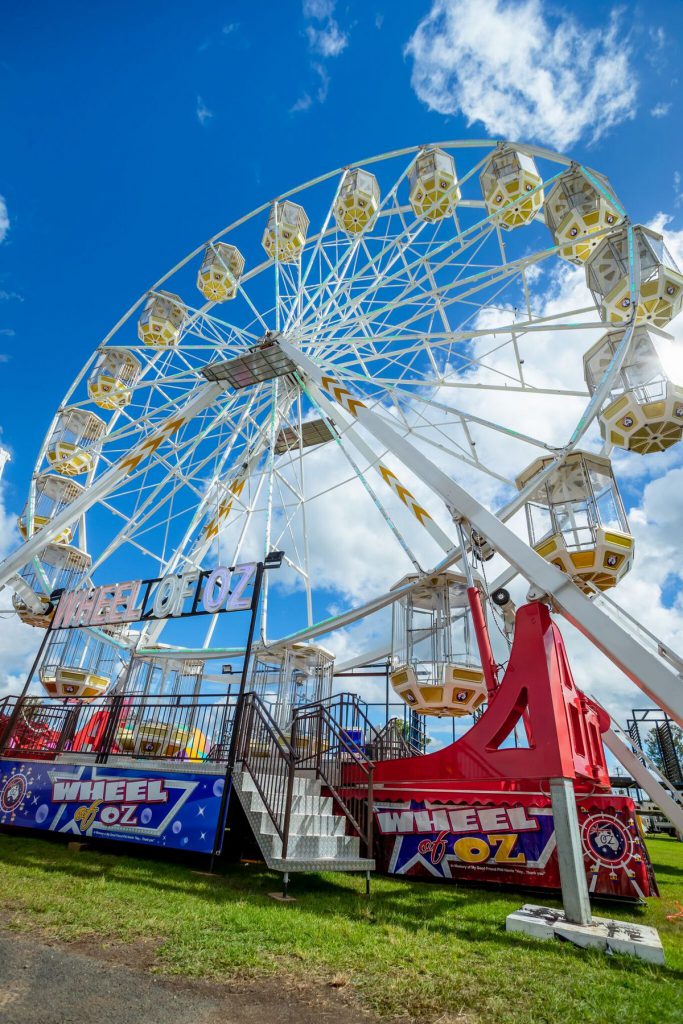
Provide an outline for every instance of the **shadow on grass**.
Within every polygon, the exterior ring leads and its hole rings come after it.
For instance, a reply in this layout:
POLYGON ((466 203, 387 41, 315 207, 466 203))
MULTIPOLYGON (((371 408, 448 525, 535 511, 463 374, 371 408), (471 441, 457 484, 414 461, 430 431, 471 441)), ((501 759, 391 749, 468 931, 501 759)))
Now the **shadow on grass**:
MULTIPOLYGON (((453 884, 446 887, 416 881, 377 878, 370 899, 363 894, 364 879, 346 876, 296 875, 290 890, 297 902, 288 906, 272 903, 267 894, 281 889, 281 876, 261 866, 228 865, 214 876, 195 876, 187 866, 100 852, 71 853, 55 842, 9 838, 0 842, 0 862, 26 871, 69 880, 93 881, 105 876, 108 883, 157 890, 218 906, 237 900, 251 906, 309 918, 311 932, 328 927, 335 918, 376 929, 397 928, 412 936, 419 933, 475 945, 492 946, 511 954, 526 950, 542 955, 549 968, 569 954, 585 965, 591 953, 556 942, 543 943, 520 934, 511 935, 505 931, 505 915, 525 901, 509 891, 485 890, 453 884)), ((610 971, 655 974, 670 981, 683 981, 683 971, 670 968, 659 968, 625 957, 601 958, 610 971)), ((544 904, 559 906, 559 900, 543 897, 544 904)), ((662 875, 671 869, 669 865, 662 868, 662 875)))

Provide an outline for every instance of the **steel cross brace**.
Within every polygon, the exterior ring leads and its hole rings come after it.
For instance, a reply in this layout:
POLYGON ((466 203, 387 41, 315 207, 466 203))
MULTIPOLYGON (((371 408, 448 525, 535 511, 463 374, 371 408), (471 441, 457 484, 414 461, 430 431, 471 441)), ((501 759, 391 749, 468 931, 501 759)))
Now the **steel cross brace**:
MULTIPOLYGON (((521 575, 552 600, 553 605, 651 699, 677 722, 683 725, 683 688, 678 677, 579 590, 567 575, 537 554, 531 547, 409 442, 359 400, 351 396, 344 407, 355 416, 360 424, 445 502, 449 510, 468 520, 521 575)), ((301 351, 280 336, 279 342, 282 349, 304 374, 329 394, 329 375, 301 351)), ((332 402, 330 410, 340 430, 347 426, 332 402)))

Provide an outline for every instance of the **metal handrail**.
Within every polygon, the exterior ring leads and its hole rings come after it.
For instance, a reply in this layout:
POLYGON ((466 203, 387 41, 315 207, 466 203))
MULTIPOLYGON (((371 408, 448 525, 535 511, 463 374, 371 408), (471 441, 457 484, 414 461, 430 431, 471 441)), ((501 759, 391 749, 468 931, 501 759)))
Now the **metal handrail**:
POLYGON ((413 745, 406 737, 399 718, 393 717, 377 732, 378 753, 374 755, 377 761, 394 760, 421 755, 422 751, 413 745))
POLYGON ((343 724, 342 720, 347 708, 351 709, 352 713, 370 734, 372 740, 376 740, 378 736, 378 731, 371 721, 365 709, 368 703, 361 699, 357 694, 349 692, 342 692, 307 704, 301 705, 295 709, 295 713, 304 712, 320 706, 325 707, 332 713, 332 709, 336 707, 339 709, 339 727, 344 728, 354 727, 349 724, 343 724))
POLYGON ((298 709, 292 723, 291 743, 296 753, 298 746, 308 747, 308 753, 298 753, 296 759, 296 769, 313 769, 321 780, 352 827, 364 843, 371 857, 373 842, 374 796, 373 781, 375 765, 365 753, 339 725, 324 705, 320 704, 298 709))
POLYGON ((676 652, 652 633, 643 623, 636 619, 619 605, 604 592, 599 592, 596 597, 596 605, 603 606, 613 619, 622 621, 628 630, 639 639, 644 646, 657 655, 664 661, 670 665, 679 676, 683 677, 683 658, 676 652))
POLYGON ((105 763, 111 755, 120 754, 138 759, 189 760, 225 760, 218 744, 234 705, 222 698, 192 698, 188 696, 146 696, 115 694, 84 701, 79 698, 26 696, 22 698, 9 698, 13 705, 5 703, 5 716, 11 706, 8 722, 0 730, 0 754, 52 758, 68 752, 91 757, 99 763, 105 763))
POLYGON ((624 744, 630 746, 636 756, 659 784, 666 790, 673 801, 683 809, 683 794, 672 784, 663 771, 647 754, 628 732, 624 729, 610 716, 612 730, 624 744))
POLYGON ((337 722, 339 728, 347 731, 351 728, 361 727, 364 733, 366 753, 375 762, 419 755, 423 752, 408 741, 399 725, 399 718, 392 718, 379 728, 372 723, 366 710, 368 704, 354 693, 345 692, 336 694, 322 700, 303 705, 296 709, 297 714, 321 706, 325 707, 337 722))
POLYGON ((254 692, 245 695, 235 748, 235 761, 249 772, 258 793, 282 843, 282 859, 287 856, 291 810, 296 763, 294 750, 263 702, 254 692))

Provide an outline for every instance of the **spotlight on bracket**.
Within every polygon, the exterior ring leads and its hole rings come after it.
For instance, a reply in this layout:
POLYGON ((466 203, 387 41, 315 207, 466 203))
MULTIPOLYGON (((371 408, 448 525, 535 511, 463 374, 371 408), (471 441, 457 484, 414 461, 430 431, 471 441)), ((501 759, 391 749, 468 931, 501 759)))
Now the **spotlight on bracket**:
POLYGON ((281 567, 285 552, 283 551, 271 551, 265 556, 264 563, 265 568, 279 568, 281 567))
POLYGON ((503 616, 504 630, 507 635, 511 635, 514 631, 516 607, 508 590, 503 587, 495 589, 491 594, 491 600, 501 611, 503 616))

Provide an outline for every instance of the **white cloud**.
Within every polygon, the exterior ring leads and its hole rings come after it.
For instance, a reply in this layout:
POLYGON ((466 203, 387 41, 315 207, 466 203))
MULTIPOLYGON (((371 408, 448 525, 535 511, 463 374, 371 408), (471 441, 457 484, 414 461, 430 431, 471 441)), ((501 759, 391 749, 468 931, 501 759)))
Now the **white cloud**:
POLYGON ((334 11, 336 0, 304 0, 303 5, 303 11, 304 17, 321 20, 331 17, 334 11))
POLYGON ((304 17, 307 21, 305 32, 311 54, 319 58, 310 65, 320 81, 314 94, 310 89, 304 92, 290 109, 290 113, 302 112, 310 109, 315 99, 318 103, 323 104, 327 98, 330 79, 324 61, 339 56, 348 45, 348 34, 342 30, 334 17, 334 12, 336 0, 304 0, 302 7, 304 17))
POLYGON ((412 84, 419 99, 431 109, 442 114, 462 114, 470 125, 479 120, 490 134, 516 139, 537 139, 561 149, 584 137, 594 140, 619 123, 636 115, 637 76, 630 62, 630 49, 623 33, 623 17, 615 9, 604 27, 589 31, 566 12, 553 16, 539 0, 434 0, 429 14, 421 21, 405 49, 413 59, 412 84))
POLYGON ((339 27, 334 19, 330 19, 322 28, 312 25, 306 26, 306 33, 311 49, 326 58, 338 56, 348 46, 348 37, 339 27))
MULTIPOLYGON (((330 82, 330 77, 324 64, 316 62, 311 65, 313 71, 319 76, 319 83, 315 93, 315 98, 319 104, 323 104, 327 98, 330 82)), ((303 92, 290 109, 290 113, 302 112, 308 110, 312 107, 314 100, 310 92, 303 92)))
POLYGON ((326 70, 325 66, 319 63, 315 63, 312 68, 320 78, 320 83, 316 92, 316 97, 319 103, 323 103, 326 101, 330 82, 330 77, 326 70))
POLYGON ((308 110, 312 105, 313 101, 309 93, 303 93, 292 106, 290 109, 290 113, 302 112, 308 110))
MULTIPOLYGON (((10 693, 20 692, 40 643, 44 635, 43 630, 26 625, 13 613, 10 589, 5 589, 0 592, 0 612, 8 613, 0 615, 0 697, 10 693)), ((20 538, 16 525, 16 514, 6 510, 4 497, 5 491, 4 486, 0 485, 0 559, 4 557, 19 544, 20 538)))
POLYGON ((681 188, 682 180, 681 173, 677 170, 675 170, 673 176, 674 200, 674 204, 676 207, 680 206, 683 201, 683 191, 681 188))
POLYGON ((650 110, 650 115, 655 118, 663 118, 669 114, 672 104, 669 102, 661 102, 654 105, 650 110))
POLYGON ((222 35, 230 35, 237 31, 240 26, 240 22, 232 22, 225 24, 222 28, 222 35))
POLYGON ((4 240, 9 230, 10 224, 9 216, 6 201, 4 197, 0 194, 0 244, 4 240))
POLYGON ((201 96, 197 96, 196 115, 201 125, 203 125, 214 116, 212 111, 207 108, 201 96))

